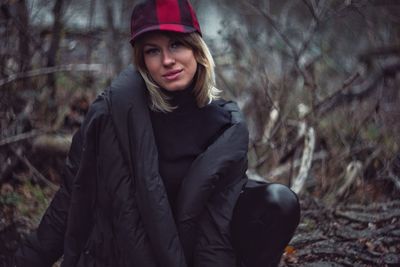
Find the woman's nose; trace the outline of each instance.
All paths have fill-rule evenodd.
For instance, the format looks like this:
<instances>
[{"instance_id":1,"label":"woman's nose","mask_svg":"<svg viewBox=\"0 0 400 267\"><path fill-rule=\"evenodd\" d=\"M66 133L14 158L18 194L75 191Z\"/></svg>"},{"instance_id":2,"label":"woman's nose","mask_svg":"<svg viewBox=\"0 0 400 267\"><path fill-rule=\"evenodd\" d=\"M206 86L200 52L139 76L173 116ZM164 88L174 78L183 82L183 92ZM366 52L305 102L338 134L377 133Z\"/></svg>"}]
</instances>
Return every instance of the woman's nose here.
<instances>
[{"instance_id":1,"label":"woman's nose","mask_svg":"<svg viewBox=\"0 0 400 267\"><path fill-rule=\"evenodd\" d=\"M163 54L163 65L167 66L171 65L175 63L175 59L171 52L169 51L165 51Z\"/></svg>"}]
</instances>

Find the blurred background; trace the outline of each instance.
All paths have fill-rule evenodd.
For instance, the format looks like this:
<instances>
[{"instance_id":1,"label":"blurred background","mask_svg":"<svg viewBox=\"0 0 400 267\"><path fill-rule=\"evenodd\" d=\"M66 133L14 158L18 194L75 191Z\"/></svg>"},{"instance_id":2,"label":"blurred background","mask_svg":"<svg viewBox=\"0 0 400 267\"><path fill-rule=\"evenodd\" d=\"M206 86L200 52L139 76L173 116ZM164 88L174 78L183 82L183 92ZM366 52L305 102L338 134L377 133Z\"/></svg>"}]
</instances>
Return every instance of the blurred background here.
<instances>
[{"instance_id":1,"label":"blurred background","mask_svg":"<svg viewBox=\"0 0 400 267\"><path fill-rule=\"evenodd\" d=\"M281 266L301 266L306 263L314 264L323 258L348 266L400 266L400 240L400 133L400 2L396 0L217 0L192 0L200 21L205 39L215 57L218 87L224 91L224 97L238 102L246 117L250 131L249 164L249 178L287 184L299 195L304 212L297 235L285 253ZM134 0L1 0L0 25L0 266L9 266L18 243L37 225L60 181L65 158L73 134L80 125L91 102L132 59L129 37L129 22ZM343 243L350 241L357 244L353 258L345 253L328 257L325 250L318 254L312 244L329 248L328 239ZM343 238L336 233L338 229L346 230Z\"/></svg>"}]
</instances>

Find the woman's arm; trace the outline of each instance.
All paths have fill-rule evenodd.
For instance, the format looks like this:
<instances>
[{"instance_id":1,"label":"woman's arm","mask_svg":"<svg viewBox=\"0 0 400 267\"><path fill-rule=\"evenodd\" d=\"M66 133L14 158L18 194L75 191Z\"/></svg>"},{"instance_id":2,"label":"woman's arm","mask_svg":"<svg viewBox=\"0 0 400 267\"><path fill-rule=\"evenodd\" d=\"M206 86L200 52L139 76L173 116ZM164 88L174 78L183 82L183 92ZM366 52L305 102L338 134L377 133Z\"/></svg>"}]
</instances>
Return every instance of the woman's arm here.
<instances>
[{"instance_id":1,"label":"woman's arm","mask_svg":"<svg viewBox=\"0 0 400 267\"><path fill-rule=\"evenodd\" d=\"M64 233L65 235L69 207L70 205L70 199L72 182L78 170L80 162L82 145L82 134L80 129L73 137L71 147L66 162L63 175L63 181L55 195L50 205L46 211L42 219L36 232L30 235L21 245L16 254L15 259L17 267L44 266L42 267L50 266L61 257L63 251Z\"/></svg>"},{"instance_id":2,"label":"woman's arm","mask_svg":"<svg viewBox=\"0 0 400 267\"><path fill-rule=\"evenodd\" d=\"M246 181L245 173L247 165L248 131L243 119L238 111L237 105L229 104L227 108L232 113L232 126L229 128L193 162L191 167L181 186L176 205L177 223L181 241L184 247L186 258L190 264L192 261L199 262L203 259L196 247L200 241L199 233L202 237L205 245L208 241L208 246L203 246L202 255L211 254L220 256L214 258L227 259L222 261L228 264L223 266L229 266L229 262L234 258L229 250L230 244L229 238L223 237L224 233L228 234L229 222L231 218L234 205L242 187ZM219 266L221 265L204 262L203 266ZM215 220L218 216L221 220Z\"/></svg>"},{"instance_id":3,"label":"woman's arm","mask_svg":"<svg viewBox=\"0 0 400 267\"><path fill-rule=\"evenodd\" d=\"M220 188L217 187L215 192L208 201L199 219L198 224L197 238L195 242L194 257L195 267L224 267L237 266L237 258L232 245L231 228L231 220L236 203L242 189L248 178L243 173L247 167L247 163L244 160L234 165L229 171L225 173L227 179L231 179L235 181L227 186Z\"/></svg>"}]
</instances>

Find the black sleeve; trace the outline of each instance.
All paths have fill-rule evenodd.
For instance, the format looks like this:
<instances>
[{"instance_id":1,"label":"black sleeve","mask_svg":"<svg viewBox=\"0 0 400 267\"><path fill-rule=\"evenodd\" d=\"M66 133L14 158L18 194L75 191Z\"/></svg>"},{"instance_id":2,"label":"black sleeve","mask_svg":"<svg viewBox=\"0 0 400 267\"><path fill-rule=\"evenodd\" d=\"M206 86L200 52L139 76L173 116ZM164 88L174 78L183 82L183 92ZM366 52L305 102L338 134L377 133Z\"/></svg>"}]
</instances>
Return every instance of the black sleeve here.
<instances>
[{"instance_id":1,"label":"black sleeve","mask_svg":"<svg viewBox=\"0 0 400 267\"><path fill-rule=\"evenodd\" d=\"M244 173L247 167L247 161L243 159L232 166L224 175L227 176L221 180L234 180L228 185L222 185L219 189L217 185L216 191L208 201L198 221L198 231L194 249L195 267L223 267L236 266L236 258L231 240L231 220L236 202L247 179Z\"/></svg>"},{"instance_id":2,"label":"black sleeve","mask_svg":"<svg viewBox=\"0 0 400 267\"><path fill-rule=\"evenodd\" d=\"M72 182L79 168L82 148L82 134L80 129L73 137L71 147L66 162L63 175L63 181L60 186L44 215L36 232L33 233L24 240L20 246L15 256L15 262L17 267L27 267L34 266L49 267L62 256L63 250L64 236L66 229L67 220L70 203L70 199Z\"/></svg>"},{"instance_id":3,"label":"black sleeve","mask_svg":"<svg viewBox=\"0 0 400 267\"><path fill-rule=\"evenodd\" d=\"M245 182L244 174L246 165L247 141L247 133L241 125L235 125L225 131L221 137L193 162L191 169L182 184L179 194L177 204L177 221L181 242L183 245L188 262L192 262L195 249L197 234L197 226L203 226L212 228L209 230L203 230L204 242L207 242L208 233L217 233L222 231L227 228L229 224L226 219L230 218L233 210L231 204L236 202L234 198L239 195L241 187ZM203 245L202 255L218 252L210 246L214 246L210 242L209 246ZM225 239L220 241L217 237L216 242L223 241L221 247L228 248L230 243ZM231 259L231 257L220 249L221 254L217 258ZM212 222L214 215L218 213L222 214L219 221ZM225 195L223 194L230 186L234 186L235 190L228 190L229 194ZM199 266L220 266L217 264L212 264L209 262ZM213 204L220 206L224 211L218 211ZM220 200L211 201L215 195L221 198ZM202 259L201 255L197 254L196 257ZM213 225L220 229L213 229L212 227ZM197 253L200 253L197 248Z\"/></svg>"}]
</instances>

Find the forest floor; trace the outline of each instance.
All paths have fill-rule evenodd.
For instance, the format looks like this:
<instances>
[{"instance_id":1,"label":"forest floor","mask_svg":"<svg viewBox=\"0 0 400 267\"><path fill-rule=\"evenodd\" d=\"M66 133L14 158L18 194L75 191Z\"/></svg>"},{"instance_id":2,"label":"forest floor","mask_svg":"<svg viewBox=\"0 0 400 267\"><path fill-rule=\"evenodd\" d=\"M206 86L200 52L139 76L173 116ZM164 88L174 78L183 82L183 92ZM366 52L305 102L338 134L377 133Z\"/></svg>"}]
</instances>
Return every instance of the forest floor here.
<instances>
[{"instance_id":1,"label":"forest floor","mask_svg":"<svg viewBox=\"0 0 400 267\"><path fill-rule=\"evenodd\" d=\"M355 267L374 266L385 266L389 267L400 266L400 200L391 201L366 205L351 204L328 207L319 200L309 196L301 196L301 202L302 212L300 224L292 240L285 250L280 267L294 267L298 266L317 267L331 267L350 266ZM0 267L6 267L11 266L12 258L19 243L25 236L35 228L42 213L52 195L52 191L47 191L31 185L26 185L30 188L21 188L17 195L12 187L3 185L0 204ZM33 209L40 210L35 213Z\"/></svg>"},{"instance_id":2,"label":"forest floor","mask_svg":"<svg viewBox=\"0 0 400 267\"><path fill-rule=\"evenodd\" d=\"M292 240L286 249L280 265L290 267L300 266L313 267L336 267L349 266L353 267L380 266L385 266L389 267L400 266L400 200L391 201L366 205L352 204L343 204L333 207L328 207L312 197L302 197L301 201L302 213L300 223Z\"/></svg>"}]
</instances>

